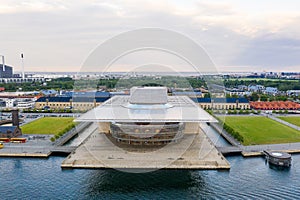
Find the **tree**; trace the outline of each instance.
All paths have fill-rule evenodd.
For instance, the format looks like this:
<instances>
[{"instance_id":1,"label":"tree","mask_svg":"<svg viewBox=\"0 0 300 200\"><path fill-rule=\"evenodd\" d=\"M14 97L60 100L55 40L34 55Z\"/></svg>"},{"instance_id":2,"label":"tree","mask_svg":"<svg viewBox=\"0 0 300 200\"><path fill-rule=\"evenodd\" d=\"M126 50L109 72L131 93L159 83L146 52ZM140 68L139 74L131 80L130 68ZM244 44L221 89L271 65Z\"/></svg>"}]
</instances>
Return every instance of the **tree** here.
<instances>
[{"instance_id":1,"label":"tree","mask_svg":"<svg viewBox=\"0 0 300 200\"><path fill-rule=\"evenodd\" d=\"M253 101L258 101L259 97L259 95L255 92L254 91L250 97L250 100Z\"/></svg>"}]
</instances>

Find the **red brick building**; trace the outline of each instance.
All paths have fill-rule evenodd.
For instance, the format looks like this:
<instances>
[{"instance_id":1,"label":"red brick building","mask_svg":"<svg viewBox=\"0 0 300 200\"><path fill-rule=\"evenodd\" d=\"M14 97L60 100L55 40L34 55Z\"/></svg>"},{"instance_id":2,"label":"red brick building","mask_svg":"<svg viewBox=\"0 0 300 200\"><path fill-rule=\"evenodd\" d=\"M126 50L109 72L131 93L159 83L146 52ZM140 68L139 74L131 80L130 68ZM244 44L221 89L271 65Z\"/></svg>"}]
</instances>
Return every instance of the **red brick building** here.
<instances>
[{"instance_id":1,"label":"red brick building","mask_svg":"<svg viewBox=\"0 0 300 200\"><path fill-rule=\"evenodd\" d=\"M274 101L270 102L250 102L250 104L251 108L259 110L300 110L300 104L290 101Z\"/></svg>"}]
</instances>

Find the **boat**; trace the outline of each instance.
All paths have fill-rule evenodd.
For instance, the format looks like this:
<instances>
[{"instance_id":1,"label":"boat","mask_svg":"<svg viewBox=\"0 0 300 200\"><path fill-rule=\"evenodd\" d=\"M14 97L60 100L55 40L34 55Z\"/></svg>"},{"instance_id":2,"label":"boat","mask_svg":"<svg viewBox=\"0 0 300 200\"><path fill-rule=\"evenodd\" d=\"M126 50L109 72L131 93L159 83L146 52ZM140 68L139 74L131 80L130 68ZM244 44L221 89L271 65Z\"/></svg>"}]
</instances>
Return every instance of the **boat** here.
<instances>
[{"instance_id":1,"label":"boat","mask_svg":"<svg viewBox=\"0 0 300 200\"><path fill-rule=\"evenodd\" d=\"M1 150L4 146L4 144L2 143L0 143L0 148Z\"/></svg>"},{"instance_id":2,"label":"boat","mask_svg":"<svg viewBox=\"0 0 300 200\"><path fill-rule=\"evenodd\" d=\"M285 152L277 151L270 151L266 150L262 152L266 155L266 158L269 164L276 165L276 166L289 167L291 166L291 160L292 162L291 154Z\"/></svg>"}]
</instances>

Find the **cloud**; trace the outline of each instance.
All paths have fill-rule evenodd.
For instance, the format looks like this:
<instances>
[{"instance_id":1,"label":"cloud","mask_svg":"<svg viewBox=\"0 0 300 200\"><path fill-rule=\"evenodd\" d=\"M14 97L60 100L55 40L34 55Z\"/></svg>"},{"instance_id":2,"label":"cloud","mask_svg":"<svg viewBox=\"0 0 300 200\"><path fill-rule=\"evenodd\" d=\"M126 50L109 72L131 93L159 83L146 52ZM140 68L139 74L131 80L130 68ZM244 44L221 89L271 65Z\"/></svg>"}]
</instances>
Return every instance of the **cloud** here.
<instances>
[{"instance_id":1,"label":"cloud","mask_svg":"<svg viewBox=\"0 0 300 200\"><path fill-rule=\"evenodd\" d=\"M289 12L288 8L281 10L269 4L268 10L259 12L250 6L242 6L233 0L201 1L144 1L136 0L96 1L70 0L62 1L58 0L50 1L4 1L0 0L0 22L1 26L0 39L0 53L7 56L7 61L19 69L19 52L25 52L27 69L41 71L45 70L52 71L60 70L64 71L73 70L78 70L81 64L91 51L101 42L119 33L137 28L150 27L166 28L180 32L194 39L204 47L218 66L243 65L273 65L280 62L277 66L292 65L299 65L299 49L300 31L299 27L300 19L300 13L293 11ZM259 4L259 0L252 0L253 4Z\"/></svg>"},{"instance_id":2,"label":"cloud","mask_svg":"<svg viewBox=\"0 0 300 200\"><path fill-rule=\"evenodd\" d=\"M285 38L277 39L273 39L262 37L251 40L240 54L237 55L233 63L238 64L245 64L249 65L266 67L271 66L283 70L285 66L299 66L300 60L300 39L291 39ZM300 68L294 70L300 70Z\"/></svg>"},{"instance_id":3,"label":"cloud","mask_svg":"<svg viewBox=\"0 0 300 200\"><path fill-rule=\"evenodd\" d=\"M50 1L30 1L32 0L20 1L16 0L6 1L1 0L0 3L0 14L10 14L15 13L34 12L45 12L61 10L65 10L67 8L60 2L62 1L54 1L56 0Z\"/></svg>"}]
</instances>

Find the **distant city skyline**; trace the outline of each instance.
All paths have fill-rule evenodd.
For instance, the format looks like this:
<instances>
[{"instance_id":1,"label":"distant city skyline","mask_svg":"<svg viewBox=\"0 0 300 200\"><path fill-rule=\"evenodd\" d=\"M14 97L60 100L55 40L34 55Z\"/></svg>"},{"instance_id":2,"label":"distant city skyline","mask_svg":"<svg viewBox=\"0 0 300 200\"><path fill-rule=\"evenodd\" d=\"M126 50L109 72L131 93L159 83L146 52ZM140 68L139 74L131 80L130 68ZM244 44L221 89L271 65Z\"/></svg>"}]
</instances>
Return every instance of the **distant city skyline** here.
<instances>
[{"instance_id":1,"label":"distant city skyline","mask_svg":"<svg viewBox=\"0 0 300 200\"><path fill-rule=\"evenodd\" d=\"M237 72L250 71L260 72L267 71L300 71L300 14L299 10L300 2L296 0L281 1L277 0L266 0L262 2L257 0L242 0L188 1L179 0L169 1L143 1L131 0L125 1L121 0L115 1L85 1L81 0L67 1L56 0L50 1L14 0L10 1L0 0L0 22L1 26L0 39L0 55L4 55L6 64L14 67L14 71L21 72L21 53L24 53L25 71L54 72L80 71L80 66L94 49L106 40L123 32L145 27L155 27L169 29L183 34L193 39L205 49L212 59L220 72L239 71ZM115 71L124 71L124 66L116 67Z\"/></svg>"}]
</instances>

